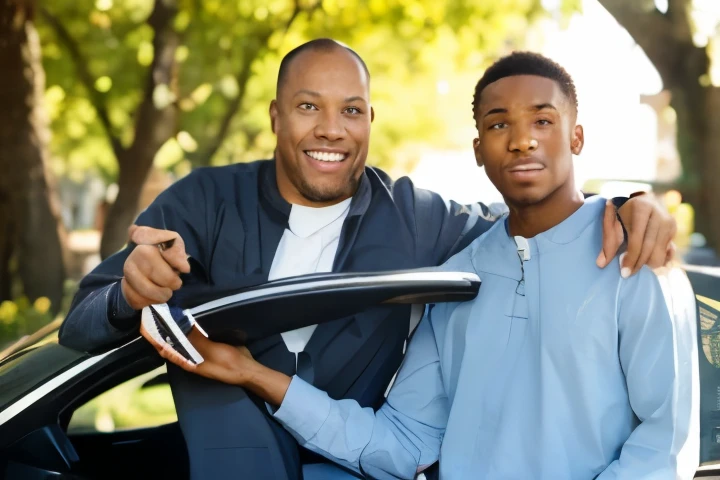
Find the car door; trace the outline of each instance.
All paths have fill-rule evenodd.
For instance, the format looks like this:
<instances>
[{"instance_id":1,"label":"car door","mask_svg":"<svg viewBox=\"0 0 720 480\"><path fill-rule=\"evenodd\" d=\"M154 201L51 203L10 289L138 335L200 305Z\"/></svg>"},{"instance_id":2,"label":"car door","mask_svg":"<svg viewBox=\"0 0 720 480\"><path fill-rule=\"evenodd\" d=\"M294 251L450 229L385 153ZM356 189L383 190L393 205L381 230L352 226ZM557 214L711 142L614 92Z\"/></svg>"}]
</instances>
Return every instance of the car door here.
<instances>
[{"instance_id":1,"label":"car door","mask_svg":"<svg viewBox=\"0 0 720 480\"><path fill-rule=\"evenodd\" d=\"M700 390L700 466L695 478L720 480L720 268L685 266L686 272L694 291L697 307Z\"/></svg>"},{"instance_id":2,"label":"car door","mask_svg":"<svg viewBox=\"0 0 720 480\"><path fill-rule=\"evenodd\" d=\"M129 478L188 478L189 466L184 439L178 423L165 364L144 373L137 369L125 375L119 375L111 382L84 391L81 400L73 403L79 407L68 407L61 416L62 421L67 421L66 434L75 449L80 460L77 472L90 478L124 479Z\"/></svg>"},{"instance_id":3,"label":"car door","mask_svg":"<svg viewBox=\"0 0 720 480\"><path fill-rule=\"evenodd\" d=\"M58 345L56 339L41 346L32 346L0 365L0 388L7 402L0 409L0 478L8 479L53 478L96 479L155 478L188 478L188 463L185 443L177 422L162 360L147 342L138 339L103 354L89 355L76 352Z\"/></svg>"}]
</instances>

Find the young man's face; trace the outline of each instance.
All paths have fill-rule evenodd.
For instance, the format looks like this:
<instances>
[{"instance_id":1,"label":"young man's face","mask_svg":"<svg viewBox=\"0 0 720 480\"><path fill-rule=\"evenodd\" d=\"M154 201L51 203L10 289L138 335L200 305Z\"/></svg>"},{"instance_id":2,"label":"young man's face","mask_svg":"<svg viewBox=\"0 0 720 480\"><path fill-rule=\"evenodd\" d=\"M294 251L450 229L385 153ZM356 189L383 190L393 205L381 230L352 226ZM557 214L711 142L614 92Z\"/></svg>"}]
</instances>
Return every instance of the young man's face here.
<instances>
[{"instance_id":1,"label":"young man's face","mask_svg":"<svg viewBox=\"0 0 720 480\"><path fill-rule=\"evenodd\" d=\"M583 144L583 127L575 125L576 117L575 107L556 82L544 77L529 75L518 75L501 79L487 86L482 92L475 119L479 137L474 142L474 151L479 165L484 165L487 175L503 196L508 206L526 206L541 203L558 191L564 191L563 187L574 193L572 154L579 154Z\"/></svg>"},{"instance_id":2,"label":"young man's face","mask_svg":"<svg viewBox=\"0 0 720 480\"><path fill-rule=\"evenodd\" d=\"M279 189L284 198L291 203L317 207L334 204L352 196L356 190L366 162L373 113L369 101L369 87L367 75L358 60L342 47L327 52L319 51L304 51L293 59L276 99L271 103L270 112L273 132L277 135L276 157Z\"/></svg>"}]
</instances>

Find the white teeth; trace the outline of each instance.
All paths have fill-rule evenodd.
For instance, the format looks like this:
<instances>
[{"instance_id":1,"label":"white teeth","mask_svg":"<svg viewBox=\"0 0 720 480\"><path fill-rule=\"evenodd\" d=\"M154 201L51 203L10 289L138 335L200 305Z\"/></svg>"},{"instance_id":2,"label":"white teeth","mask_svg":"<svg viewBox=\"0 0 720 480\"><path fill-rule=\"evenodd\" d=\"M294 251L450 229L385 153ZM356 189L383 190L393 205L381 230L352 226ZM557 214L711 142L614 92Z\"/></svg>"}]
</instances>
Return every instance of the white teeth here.
<instances>
[{"instance_id":1,"label":"white teeth","mask_svg":"<svg viewBox=\"0 0 720 480\"><path fill-rule=\"evenodd\" d=\"M340 153L321 152L315 151L307 151L306 153L312 158L319 161L328 162L337 162L342 161L345 157L345 155Z\"/></svg>"}]
</instances>

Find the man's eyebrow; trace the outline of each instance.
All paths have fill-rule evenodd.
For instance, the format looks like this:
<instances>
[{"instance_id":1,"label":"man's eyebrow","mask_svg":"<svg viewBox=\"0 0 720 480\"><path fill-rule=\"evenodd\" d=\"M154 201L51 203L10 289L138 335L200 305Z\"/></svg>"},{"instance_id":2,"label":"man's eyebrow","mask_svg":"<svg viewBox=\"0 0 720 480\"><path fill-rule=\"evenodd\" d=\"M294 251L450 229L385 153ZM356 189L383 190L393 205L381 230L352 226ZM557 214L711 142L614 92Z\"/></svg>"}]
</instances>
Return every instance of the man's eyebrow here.
<instances>
[{"instance_id":1,"label":"man's eyebrow","mask_svg":"<svg viewBox=\"0 0 720 480\"><path fill-rule=\"evenodd\" d=\"M503 108L494 108L485 113L484 117L486 117L490 115L501 113L507 113L507 109Z\"/></svg>"},{"instance_id":2,"label":"man's eyebrow","mask_svg":"<svg viewBox=\"0 0 720 480\"><path fill-rule=\"evenodd\" d=\"M293 97L304 94L314 97L321 97L321 93L314 91L305 89L301 89L296 92ZM359 101L366 102L365 98L361 96L352 96L344 99L345 102L348 103Z\"/></svg>"},{"instance_id":3,"label":"man's eyebrow","mask_svg":"<svg viewBox=\"0 0 720 480\"><path fill-rule=\"evenodd\" d=\"M321 97L320 93L313 91L305 89L301 89L296 92L293 96L294 97L299 95L304 94L315 97Z\"/></svg>"},{"instance_id":4,"label":"man's eyebrow","mask_svg":"<svg viewBox=\"0 0 720 480\"><path fill-rule=\"evenodd\" d=\"M545 109L552 109L558 111L556 107L550 103L544 103L538 104L532 107L533 110L538 111ZM504 108L493 108L487 112L484 116L486 117L490 115L502 113L506 113L509 111Z\"/></svg>"}]
</instances>

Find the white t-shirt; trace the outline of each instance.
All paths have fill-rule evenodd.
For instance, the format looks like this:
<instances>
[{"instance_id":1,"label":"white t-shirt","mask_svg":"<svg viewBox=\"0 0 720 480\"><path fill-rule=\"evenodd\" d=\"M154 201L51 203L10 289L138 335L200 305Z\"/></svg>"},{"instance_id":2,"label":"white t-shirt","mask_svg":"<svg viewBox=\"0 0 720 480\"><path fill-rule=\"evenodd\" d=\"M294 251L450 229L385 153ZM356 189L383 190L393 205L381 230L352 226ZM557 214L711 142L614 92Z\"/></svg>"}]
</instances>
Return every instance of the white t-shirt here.
<instances>
[{"instance_id":1,"label":"white t-shirt","mask_svg":"<svg viewBox=\"0 0 720 480\"><path fill-rule=\"evenodd\" d=\"M349 211L351 198L335 205L319 208L292 205L288 226L285 230L276 251L269 274L269 281L294 276L322 272L331 272L338 246L343 223ZM289 351L296 354L304 350L317 325L313 325L281 334Z\"/></svg>"}]
</instances>

